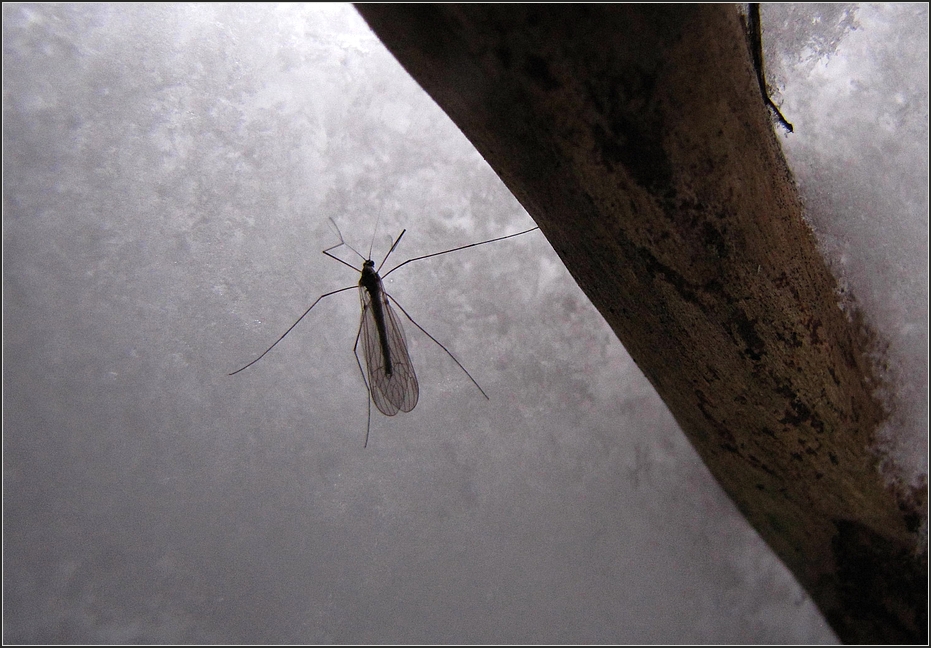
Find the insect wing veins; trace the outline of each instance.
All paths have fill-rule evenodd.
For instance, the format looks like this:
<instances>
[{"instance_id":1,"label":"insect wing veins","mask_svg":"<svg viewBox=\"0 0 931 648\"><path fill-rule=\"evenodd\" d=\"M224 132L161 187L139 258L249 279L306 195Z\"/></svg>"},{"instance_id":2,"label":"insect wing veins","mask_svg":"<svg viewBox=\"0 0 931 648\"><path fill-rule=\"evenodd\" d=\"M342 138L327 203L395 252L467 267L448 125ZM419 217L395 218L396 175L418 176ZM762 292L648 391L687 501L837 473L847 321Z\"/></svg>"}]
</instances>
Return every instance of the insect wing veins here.
<instances>
[{"instance_id":1,"label":"insect wing veins","mask_svg":"<svg viewBox=\"0 0 931 648\"><path fill-rule=\"evenodd\" d=\"M372 399L379 411L388 416L394 416L398 411L409 412L413 410L419 400L419 386L412 362L408 351L406 339L400 322L378 280L380 289L375 294L375 298L379 300L384 318L384 334L388 343L383 347L380 339L371 292L363 286L359 286L362 309L362 342ZM391 372L388 371L388 359L382 351L387 348L390 359Z\"/></svg>"}]
</instances>

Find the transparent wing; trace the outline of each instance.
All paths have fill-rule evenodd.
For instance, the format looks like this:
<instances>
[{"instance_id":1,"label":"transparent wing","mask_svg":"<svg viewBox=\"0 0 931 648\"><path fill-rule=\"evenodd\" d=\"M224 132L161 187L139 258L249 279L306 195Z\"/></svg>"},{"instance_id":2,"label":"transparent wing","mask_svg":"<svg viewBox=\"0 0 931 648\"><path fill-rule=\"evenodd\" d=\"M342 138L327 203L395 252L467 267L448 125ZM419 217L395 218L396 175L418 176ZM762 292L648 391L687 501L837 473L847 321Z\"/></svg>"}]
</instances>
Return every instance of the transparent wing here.
<instances>
[{"instance_id":1,"label":"transparent wing","mask_svg":"<svg viewBox=\"0 0 931 648\"><path fill-rule=\"evenodd\" d=\"M360 294L362 306L362 342L372 399L378 409L387 416L394 416L398 411L409 412L415 408L419 398L419 386L409 354L402 326L382 290L379 295L384 318L387 348L391 361L391 373L387 369L387 364L370 295L366 288L360 287Z\"/></svg>"}]
</instances>

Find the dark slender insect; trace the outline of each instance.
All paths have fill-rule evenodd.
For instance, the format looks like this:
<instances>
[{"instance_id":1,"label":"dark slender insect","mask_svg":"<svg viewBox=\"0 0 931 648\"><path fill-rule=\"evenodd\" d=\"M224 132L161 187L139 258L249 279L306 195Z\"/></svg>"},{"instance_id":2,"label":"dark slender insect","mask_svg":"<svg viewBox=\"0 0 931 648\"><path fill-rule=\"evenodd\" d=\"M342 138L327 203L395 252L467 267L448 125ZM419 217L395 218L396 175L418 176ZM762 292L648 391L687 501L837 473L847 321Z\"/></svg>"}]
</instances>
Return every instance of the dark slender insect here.
<instances>
[{"instance_id":1,"label":"dark slender insect","mask_svg":"<svg viewBox=\"0 0 931 648\"><path fill-rule=\"evenodd\" d=\"M368 418L364 447L367 447L371 421L371 402L386 416L393 416L400 412L411 412L419 400L419 385L409 353L402 325L393 308L392 303L422 332L445 351L468 377L487 400L487 395L478 383L449 350L415 321L399 303L385 291L382 279L408 263L515 237L534 231L537 227L513 234L409 259L392 268L381 277L379 273L390 255L397 247L406 230L402 230L377 269L371 257L371 248L367 258L346 243L334 220L330 219L340 238L340 243L324 250L322 253L355 270L359 269L330 253L334 249L345 246L364 260L358 285L362 310L361 319L353 350L364 382L369 393ZM291 332L323 298L357 287L349 286L320 295L303 314L263 353L246 365L228 375L235 375L258 362ZM368 378L359 358L358 349L360 338L363 343L363 350Z\"/></svg>"}]
</instances>

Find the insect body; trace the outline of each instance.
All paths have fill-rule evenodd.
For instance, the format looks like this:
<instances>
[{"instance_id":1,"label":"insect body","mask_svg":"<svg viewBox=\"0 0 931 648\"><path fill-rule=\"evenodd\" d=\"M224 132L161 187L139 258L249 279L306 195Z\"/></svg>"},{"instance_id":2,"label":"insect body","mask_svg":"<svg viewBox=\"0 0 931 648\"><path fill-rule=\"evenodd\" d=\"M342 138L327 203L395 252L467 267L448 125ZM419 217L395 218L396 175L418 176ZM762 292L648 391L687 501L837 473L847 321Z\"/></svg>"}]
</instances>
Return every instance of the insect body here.
<instances>
[{"instance_id":1,"label":"insect body","mask_svg":"<svg viewBox=\"0 0 931 648\"><path fill-rule=\"evenodd\" d=\"M354 353L362 376L370 395L368 419L365 443L367 447L371 418L371 403L374 402L379 411L388 416L413 410L419 400L419 385L409 353L403 328L391 302L420 330L444 350L463 371L487 400L487 394L452 353L414 320L384 289L380 270L390 255L397 247L406 230L402 230L377 270L373 260L364 257L345 242L335 223L330 219L340 237L340 243L324 250L324 254L353 269L358 269L329 252L344 245L364 260L358 285L362 309L361 320L354 347ZM325 297L349 290L356 286L348 286L322 295L267 349L258 358L228 375L234 375L256 363L281 341ZM521 232L485 241L408 259L385 273L385 277L408 263L522 235L539 229L535 227ZM361 338L367 372L359 359L358 349Z\"/></svg>"},{"instance_id":2,"label":"insect body","mask_svg":"<svg viewBox=\"0 0 931 648\"><path fill-rule=\"evenodd\" d=\"M368 386L372 399L379 411L388 416L394 416L398 411L409 412L416 406L419 396L419 386L409 354L402 326L390 304L381 280L372 260L365 260L359 284L362 307L360 330L368 375Z\"/></svg>"}]
</instances>

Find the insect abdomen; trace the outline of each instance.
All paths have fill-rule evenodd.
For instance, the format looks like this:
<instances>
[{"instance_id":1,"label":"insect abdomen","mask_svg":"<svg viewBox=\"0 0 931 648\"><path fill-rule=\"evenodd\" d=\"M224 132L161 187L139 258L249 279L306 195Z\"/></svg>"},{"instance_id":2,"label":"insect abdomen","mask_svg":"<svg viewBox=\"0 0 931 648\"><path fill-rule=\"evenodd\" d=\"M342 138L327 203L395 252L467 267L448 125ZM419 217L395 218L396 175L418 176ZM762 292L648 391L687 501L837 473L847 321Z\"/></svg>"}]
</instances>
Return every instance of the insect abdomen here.
<instances>
[{"instance_id":1,"label":"insect abdomen","mask_svg":"<svg viewBox=\"0 0 931 648\"><path fill-rule=\"evenodd\" d=\"M379 344L384 362L384 373L389 377L393 375L393 361L387 333L384 303L384 293L382 283L378 274L374 269L373 261L365 261L363 268L362 275L360 279L360 286L367 290L370 296L370 303L379 339Z\"/></svg>"}]
</instances>

